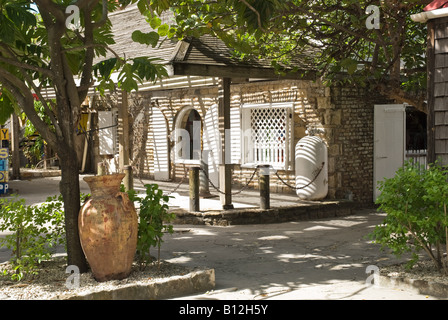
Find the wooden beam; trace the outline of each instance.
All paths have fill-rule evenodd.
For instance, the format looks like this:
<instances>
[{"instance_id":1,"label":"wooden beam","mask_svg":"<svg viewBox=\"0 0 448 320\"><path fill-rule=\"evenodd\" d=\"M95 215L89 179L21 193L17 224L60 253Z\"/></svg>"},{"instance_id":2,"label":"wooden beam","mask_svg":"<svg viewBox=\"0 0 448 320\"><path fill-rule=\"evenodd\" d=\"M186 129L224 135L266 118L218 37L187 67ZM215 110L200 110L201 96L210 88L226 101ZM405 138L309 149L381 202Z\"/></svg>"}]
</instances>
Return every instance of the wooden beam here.
<instances>
[{"instance_id":1,"label":"wooden beam","mask_svg":"<svg viewBox=\"0 0 448 320\"><path fill-rule=\"evenodd\" d=\"M14 113L11 116L11 130L10 141L11 145L10 147L12 151L12 175L11 180L16 179L20 179L20 166L19 141L20 137L19 136L20 128L18 116Z\"/></svg>"},{"instance_id":2,"label":"wooden beam","mask_svg":"<svg viewBox=\"0 0 448 320\"><path fill-rule=\"evenodd\" d=\"M190 46L190 41L184 40L177 42L175 49L174 47L174 53L170 61L182 61L184 60Z\"/></svg>"},{"instance_id":3,"label":"wooden beam","mask_svg":"<svg viewBox=\"0 0 448 320\"><path fill-rule=\"evenodd\" d=\"M223 209L233 209L231 190L232 174L231 170L232 168L230 161L226 161L231 156L226 154L226 143L225 132L230 130L230 94L231 78L222 78L219 82L218 105L218 110L219 130L221 137L221 142L219 172L219 189L226 194L220 194L220 198ZM231 147L227 145L227 149L230 152Z\"/></svg>"},{"instance_id":4,"label":"wooden beam","mask_svg":"<svg viewBox=\"0 0 448 320\"><path fill-rule=\"evenodd\" d=\"M287 73L283 75L278 74L274 69L266 68L259 68L239 66L215 65L182 63L173 61L173 65L174 75L210 76L224 78L247 78L270 79L275 79L280 80L284 79L299 80L315 80L316 76L315 72L302 70L302 71Z\"/></svg>"},{"instance_id":5,"label":"wooden beam","mask_svg":"<svg viewBox=\"0 0 448 320\"><path fill-rule=\"evenodd\" d=\"M129 147L129 143L130 139L129 134L129 125L128 102L128 95L126 91L122 90L121 95L121 100L118 106L118 118L119 124L118 128L119 146L119 166L120 170L123 170L125 166L129 165L130 152Z\"/></svg>"}]
</instances>

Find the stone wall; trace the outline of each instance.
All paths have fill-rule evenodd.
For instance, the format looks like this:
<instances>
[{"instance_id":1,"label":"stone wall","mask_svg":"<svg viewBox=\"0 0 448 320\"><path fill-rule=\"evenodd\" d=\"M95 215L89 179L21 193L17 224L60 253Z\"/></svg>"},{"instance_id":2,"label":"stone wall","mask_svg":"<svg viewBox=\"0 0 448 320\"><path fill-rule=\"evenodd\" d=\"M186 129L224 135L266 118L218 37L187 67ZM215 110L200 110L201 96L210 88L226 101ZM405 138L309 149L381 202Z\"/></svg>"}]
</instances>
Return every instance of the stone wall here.
<instances>
[{"instance_id":1,"label":"stone wall","mask_svg":"<svg viewBox=\"0 0 448 320\"><path fill-rule=\"evenodd\" d=\"M231 108L238 108L245 103L261 103L294 102L294 145L306 135L305 130L317 129L328 146L328 178L329 190L328 199L343 199L350 198L363 202L371 202L373 197L373 103L380 103L382 99L368 96L366 92L355 88L330 88L316 82L283 80L262 82L231 84ZM202 118L212 105L218 103L218 87L195 88L141 92L129 95L129 108L131 128L131 161L135 168L134 172L141 177L153 178L153 143L149 134L152 112L152 108L159 108L163 113L172 132L176 118L182 108L194 106ZM237 191L248 182L253 172L253 169L245 169L235 164L233 172L233 190ZM271 192L292 193L296 192L271 175ZM183 167L171 164L171 179L178 181L184 177ZM295 171L278 171L280 176L287 184L295 185ZM258 188L258 182L255 178L248 187ZM115 100L107 99L108 107Z\"/></svg>"}]
</instances>

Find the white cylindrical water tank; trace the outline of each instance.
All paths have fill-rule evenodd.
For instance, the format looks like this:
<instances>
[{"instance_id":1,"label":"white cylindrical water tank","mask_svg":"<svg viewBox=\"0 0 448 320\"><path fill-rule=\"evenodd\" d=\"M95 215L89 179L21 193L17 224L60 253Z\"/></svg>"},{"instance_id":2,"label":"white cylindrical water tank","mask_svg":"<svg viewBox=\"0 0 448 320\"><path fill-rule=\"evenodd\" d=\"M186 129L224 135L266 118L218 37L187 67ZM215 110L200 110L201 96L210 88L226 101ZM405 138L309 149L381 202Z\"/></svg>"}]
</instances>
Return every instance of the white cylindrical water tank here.
<instances>
[{"instance_id":1,"label":"white cylindrical water tank","mask_svg":"<svg viewBox=\"0 0 448 320\"><path fill-rule=\"evenodd\" d=\"M296 192L299 198L303 200L321 200L327 196L328 192L328 153L326 144L323 140L316 136L305 136L296 144L295 151Z\"/></svg>"}]
</instances>

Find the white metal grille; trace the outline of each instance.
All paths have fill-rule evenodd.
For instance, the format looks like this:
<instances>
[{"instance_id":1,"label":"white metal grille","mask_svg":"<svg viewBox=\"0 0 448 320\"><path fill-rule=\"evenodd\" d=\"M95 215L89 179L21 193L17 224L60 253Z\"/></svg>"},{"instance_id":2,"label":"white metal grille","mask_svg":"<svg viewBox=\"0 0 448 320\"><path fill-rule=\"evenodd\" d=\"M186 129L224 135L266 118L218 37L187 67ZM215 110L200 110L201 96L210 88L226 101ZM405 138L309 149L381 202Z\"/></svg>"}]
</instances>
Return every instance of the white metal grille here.
<instances>
[{"instance_id":1,"label":"white metal grille","mask_svg":"<svg viewBox=\"0 0 448 320\"><path fill-rule=\"evenodd\" d=\"M248 127L246 129L245 135L247 139L245 145L245 163L262 164L269 164L277 168L287 169L290 162L292 134L292 119L291 108L268 106L270 107L252 107L245 110L245 117L244 121Z\"/></svg>"}]
</instances>

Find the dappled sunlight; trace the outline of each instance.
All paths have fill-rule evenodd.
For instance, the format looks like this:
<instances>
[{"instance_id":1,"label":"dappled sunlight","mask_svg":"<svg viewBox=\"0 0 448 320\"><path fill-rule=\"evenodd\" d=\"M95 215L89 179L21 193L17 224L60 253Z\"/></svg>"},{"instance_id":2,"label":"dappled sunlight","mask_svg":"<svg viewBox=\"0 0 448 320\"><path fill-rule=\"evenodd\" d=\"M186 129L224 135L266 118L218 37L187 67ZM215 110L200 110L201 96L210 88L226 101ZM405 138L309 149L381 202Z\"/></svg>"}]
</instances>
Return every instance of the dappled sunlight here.
<instances>
[{"instance_id":1,"label":"dappled sunlight","mask_svg":"<svg viewBox=\"0 0 448 320\"><path fill-rule=\"evenodd\" d=\"M367 276L365 267L372 265L390 264L394 261L393 257L366 239L367 235L374 226L382 221L383 217L375 213L371 214L365 214L329 219L259 225L234 225L229 227L201 226L182 226L190 232L169 236L162 247L165 254L164 260L174 261L190 267L204 266L215 269L216 279L216 291L230 289L246 294L250 293L255 299L268 299L286 297L291 292L317 286L325 290L331 290L331 286L348 283L354 284L353 294L360 292ZM329 292L330 297L339 294ZM350 297L352 293L340 295Z\"/></svg>"},{"instance_id":2,"label":"dappled sunlight","mask_svg":"<svg viewBox=\"0 0 448 320\"><path fill-rule=\"evenodd\" d=\"M288 236L280 235L274 235L270 236L266 236L258 238L258 240L268 240L266 241L272 240L276 240L289 239L289 237Z\"/></svg>"},{"instance_id":3,"label":"dappled sunlight","mask_svg":"<svg viewBox=\"0 0 448 320\"><path fill-rule=\"evenodd\" d=\"M181 256L177 257L169 259L166 259L164 260L170 263L177 264L185 264L192 261L192 258L187 256Z\"/></svg>"},{"instance_id":4,"label":"dappled sunlight","mask_svg":"<svg viewBox=\"0 0 448 320\"><path fill-rule=\"evenodd\" d=\"M193 238L190 236L186 236L182 237L176 237L175 240L179 241L191 239Z\"/></svg>"},{"instance_id":5,"label":"dappled sunlight","mask_svg":"<svg viewBox=\"0 0 448 320\"><path fill-rule=\"evenodd\" d=\"M318 225L320 226L315 226L308 228L304 229L304 231L309 231L326 230L335 230L339 228L333 227L324 226Z\"/></svg>"}]
</instances>

